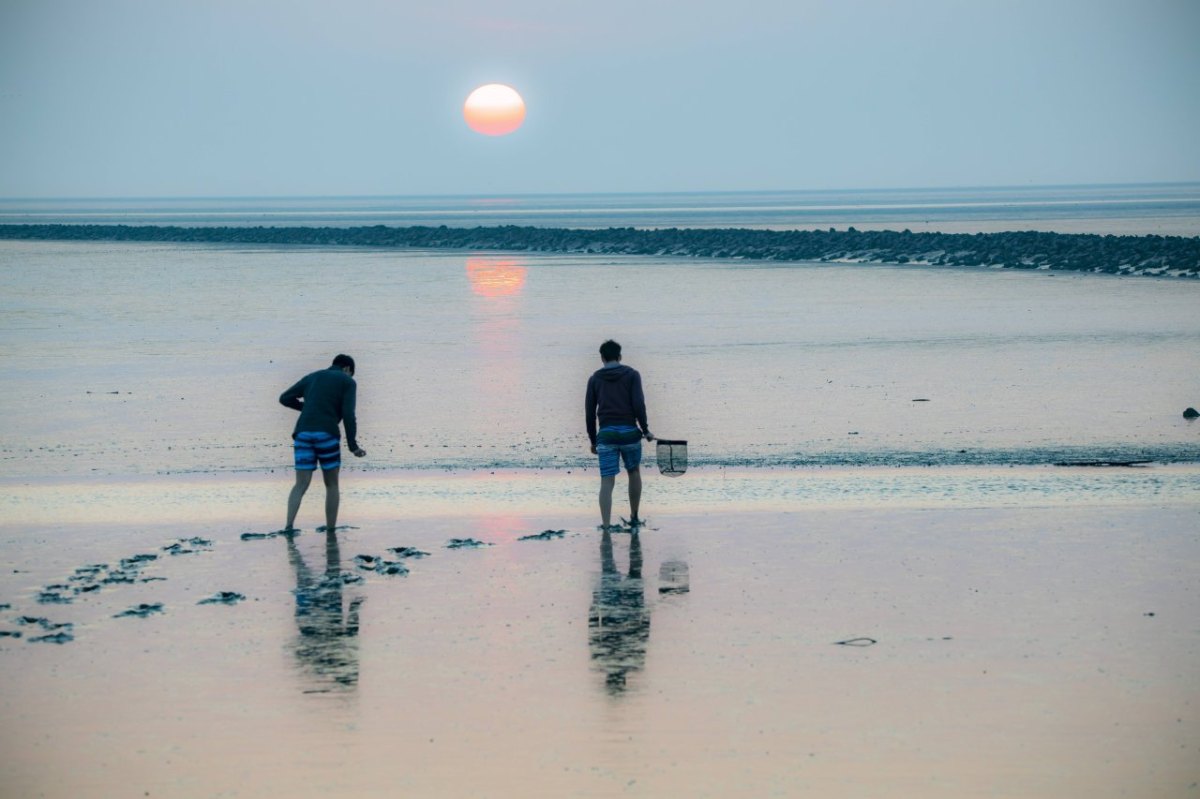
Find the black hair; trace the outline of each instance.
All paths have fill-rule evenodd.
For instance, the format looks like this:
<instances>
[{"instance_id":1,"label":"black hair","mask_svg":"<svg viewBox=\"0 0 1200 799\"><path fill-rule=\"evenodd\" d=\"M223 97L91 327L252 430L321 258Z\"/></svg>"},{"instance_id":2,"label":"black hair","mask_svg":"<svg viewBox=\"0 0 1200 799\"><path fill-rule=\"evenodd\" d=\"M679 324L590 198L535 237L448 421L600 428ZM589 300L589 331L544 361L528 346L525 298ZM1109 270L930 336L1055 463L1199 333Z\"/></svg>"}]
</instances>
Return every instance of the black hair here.
<instances>
[{"instance_id":1,"label":"black hair","mask_svg":"<svg viewBox=\"0 0 1200 799\"><path fill-rule=\"evenodd\" d=\"M334 357L331 367L336 368L349 368L351 376L353 376L355 372L355 361L351 356L344 354L339 354Z\"/></svg>"},{"instance_id":2,"label":"black hair","mask_svg":"<svg viewBox=\"0 0 1200 799\"><path fill-rule=\"evenodd\" d=\"M621 359L621 345L614 340L608 339L600 346L599 351L602 358L605 362L618 361Z\"/></svg>"}]
</instances>

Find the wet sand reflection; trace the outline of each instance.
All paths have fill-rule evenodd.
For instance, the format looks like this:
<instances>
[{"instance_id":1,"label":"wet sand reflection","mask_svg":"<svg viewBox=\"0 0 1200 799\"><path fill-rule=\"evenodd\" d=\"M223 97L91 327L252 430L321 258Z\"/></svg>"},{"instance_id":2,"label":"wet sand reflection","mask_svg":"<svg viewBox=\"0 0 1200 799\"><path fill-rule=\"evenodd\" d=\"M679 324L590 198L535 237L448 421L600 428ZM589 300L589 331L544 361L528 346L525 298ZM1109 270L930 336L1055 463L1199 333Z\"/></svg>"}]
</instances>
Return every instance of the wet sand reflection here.
<instances>
[{"instance_id":1,"label":"wet sand reflection","mask_svg":"<svg viewBox=\"0 0 1200 799\"><path fill-rule=\"evenodd\" d=\"M616 565L611 534L607 530L602 533L600 548L601 570L588 617L589 645L593 667L604 673L606 691L611 696L620 696L626 691L628 675L642 670L645 662L650 630L650 612L645 601L645 587L642 575L643 559L639 534L635 530L630 536L628 573L622 576Z\"/></svg>"},{"instance_id":2,"label":"wet sand reflection","mask_svg":"<svg viewBox=\"0 0 1200 799\"><path fill-rule=\"evenodd\" d=\"M325 689L349 690L357 686L359 675L359 653L358 648L359 610L365 598L357 595L350 600L348 610L343 614L345 586L342 575L339 542L335 533L326 533L324 573L318 577L306 564L295 543L295 536L287 536L288 558L295 571L296 586L294 592L296 603L295 616L299 634L293 646L293 652L301 669Z\"/></svg>"}]
</instances>

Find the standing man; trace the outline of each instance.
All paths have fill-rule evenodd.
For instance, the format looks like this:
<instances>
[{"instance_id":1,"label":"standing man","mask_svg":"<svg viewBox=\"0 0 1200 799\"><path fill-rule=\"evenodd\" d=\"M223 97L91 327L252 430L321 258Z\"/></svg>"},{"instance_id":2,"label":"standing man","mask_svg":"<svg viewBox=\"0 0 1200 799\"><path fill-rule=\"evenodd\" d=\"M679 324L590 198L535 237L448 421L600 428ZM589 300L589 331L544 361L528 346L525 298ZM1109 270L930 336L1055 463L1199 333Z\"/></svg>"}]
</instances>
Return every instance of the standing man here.
<instances>
[{"instance_id":1,"label":"standing man","mask_svg":"<svg viewBox=\"0 0 1200 799\"><path fill-rule=\"evenodd\" d=\"M624 463L629 478L630 526L635 528L643 524L638 516L642 483L639 469L642 452L641 440L654 441L648 427L646 408L640 375L635 369L621 364L621 346L613 340L607 340L599 348L603 366L589 378L586 391L585 408L587 430L591 444L591 452L599 457L601 480L599 499L603 530L610 529L612 497L620 462Z\"/></svg>"},{"instance_id":2,"label":"standing man","mask_svg":"<svg viewBox=\"0 0 1200 799\"><path fill-rule=\"evenodd\" d=\"M314 471L320 465L326 490L325 512L326 520L325 531L331 534L335 531L339 504L340 436L339 423L344 424L348 449L358 458L367 454L357 445L355 408L356 404L355 362L349 355L338 354L329 368L308 374L280 395L280 403L301 412L293 433L296 480L288 499L286 531L293 531L295 518Z\"/></svg>"}]
</instances>

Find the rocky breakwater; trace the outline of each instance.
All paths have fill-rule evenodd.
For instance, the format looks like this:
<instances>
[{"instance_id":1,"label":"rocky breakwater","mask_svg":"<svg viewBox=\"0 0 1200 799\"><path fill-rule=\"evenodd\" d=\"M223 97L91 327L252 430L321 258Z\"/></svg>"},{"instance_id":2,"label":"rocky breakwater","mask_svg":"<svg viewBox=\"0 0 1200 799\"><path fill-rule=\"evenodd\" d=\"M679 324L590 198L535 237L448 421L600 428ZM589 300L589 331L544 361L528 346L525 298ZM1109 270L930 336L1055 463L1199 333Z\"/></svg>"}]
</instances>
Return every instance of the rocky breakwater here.
<instances>
[{"instance_id":1,"label":"rocky breakwater","mask_svg":"<svg viewBox=\"0 0 1200 799\"><path fill-rule=\"evenodd\" d=\"M978 267L1053 270L1193 278L1200 277L1200 237L1092 235L1025 231L966 234L903 231L815 230L785 231L737 229L646 229L636 228L578 229L509 226L464 228L438 227L202 227L95 225L0 225L0 240L83 240L448 249L619 255L849 263L918 264L942 267Z\"/></svg>"}]
</instances>

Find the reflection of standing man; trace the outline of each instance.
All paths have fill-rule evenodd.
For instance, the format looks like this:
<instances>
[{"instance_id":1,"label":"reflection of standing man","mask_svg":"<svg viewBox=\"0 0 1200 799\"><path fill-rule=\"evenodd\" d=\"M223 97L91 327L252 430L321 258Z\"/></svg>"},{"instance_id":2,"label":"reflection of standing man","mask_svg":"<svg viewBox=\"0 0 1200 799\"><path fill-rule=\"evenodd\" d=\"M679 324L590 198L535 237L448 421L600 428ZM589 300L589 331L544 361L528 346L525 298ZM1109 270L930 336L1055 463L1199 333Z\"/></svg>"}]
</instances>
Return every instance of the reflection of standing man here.
<instances>
[{"instance_id":1,"label":"reflection of standing man","mask_svg":"<svg viewBox=\"0 0 1200 799\"><path fill-rule=\"evenodd\" d=\"M605 674L607 691L615 696L625 690L627 673L643 669L650 630L650 611L646 608L642 572L643 561L638 531L635 527L630 538L629 568L627 576L622 576L616 567L610 530L603 530L601 541L601 574L589 613L589 645L592 659Z\"/></svg>"},{"instance_id":2,"label":"reflection of standing man","mask_svg":"<svg viewBox=\"0 0 1200 799\"><path fill-rule=\"evenodd\" d=\"M296 546L294 536L287 536L289 560L294 568L296 580L296 621L300 635L295 650L298 660L318 677L330 679L342 686L355 686L359 676L359 658L356 638L359 630L359 609L364 597L353 597L343 619L343 596L344 586L341 574L339 542L335 533L328 531L326 539L326 568L322 578L318 579L308 567Z\"/></svg>"},{"instance_id":3,"label":"reflection of standing man","mask_svg":"<svg viewBox=\"0 0 1200 799\"><path fill-rule=\"evenodd\" d=\"M603 364L588 380L585 401L586 422L592 453L598 454L601 478L599 501L603 528L608 529L610 525L613 489L622 460L629 478L630 525L636 528L641 522L638 516L642 484L639 467L642 453L641 440L654 441L647 424L647 415L640 374L635 369L621 364L621 346L613 340L606 340L599 349Z\"/></svg>"},{"instance_id":4,"label":"reflection of standing man","mask_svg":"<svg viewBox=\"0 0 1200 799\"><path fill-rule=\"evenodd\" d=\"M301 412L293 432L296 480L288 499L286 530L292 530L302 499L310 484L313 472L320 465L326 490L325 513L327 530L332 532L336 527L340 496L338 482L340 467L340 437L339 424L344 424L348 449L358 458L367 454L358 446L356 438L356 384L354 380L355 362L349 355L338 354L328 368L307 375L284 392L279 399L280 403Z\"/></svg>"}]
</instances>

